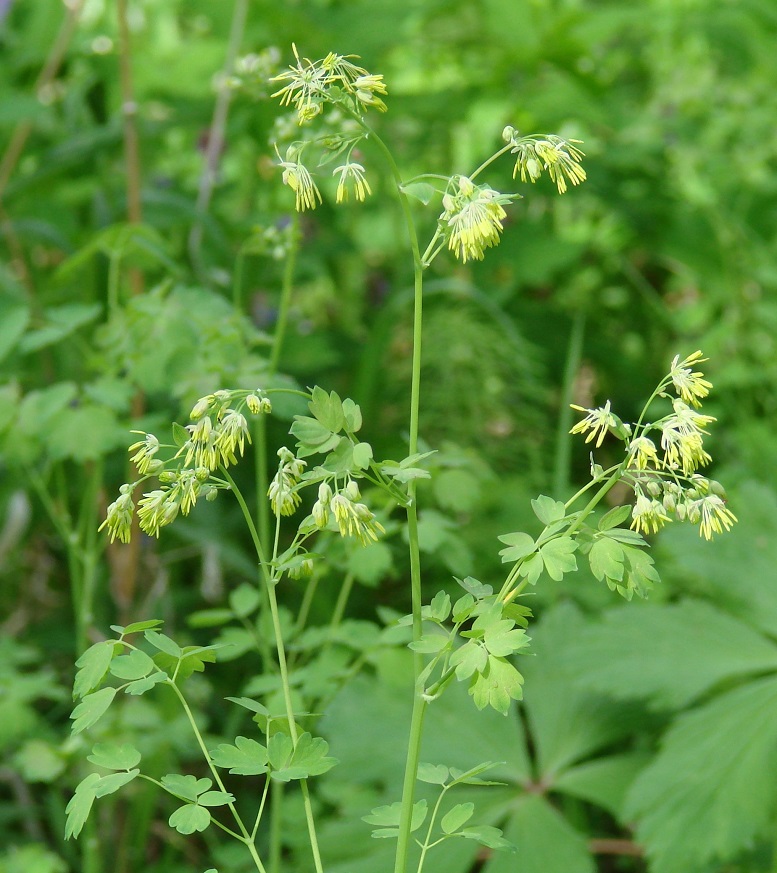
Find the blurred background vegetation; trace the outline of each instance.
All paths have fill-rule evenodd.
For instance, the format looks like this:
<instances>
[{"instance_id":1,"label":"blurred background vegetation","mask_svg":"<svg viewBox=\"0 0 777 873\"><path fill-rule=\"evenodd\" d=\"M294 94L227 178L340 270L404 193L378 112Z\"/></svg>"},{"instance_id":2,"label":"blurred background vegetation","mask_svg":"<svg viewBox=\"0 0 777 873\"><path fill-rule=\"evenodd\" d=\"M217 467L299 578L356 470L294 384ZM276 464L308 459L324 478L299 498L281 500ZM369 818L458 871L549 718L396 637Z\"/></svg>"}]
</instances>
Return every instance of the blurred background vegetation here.
<instances>
[{"instance_id":1,"label":"blurred background vegetation","mask_svg":"<svg viewBox=\"0 0 777 873\"><path fill-rule=\"evenodd\" d=\"M574 400L587 407L609 399L624 420L636 414L674 355L704 350L715 391L705 411L718 418L709 447L740 523L731 535L703 546L692 532L668 530L653 545L664 583L649 604L622 605L581 572L570 584L545 583L532 602L539 618L520 719L484 718L454 696L440 708L431 759L465 766L467 753L507 762L487 812L519 845L518 855L440 857L438 869L498 873L757 873L777 870L777 413L777 6L769 0L341 0L271 3L260 0L5 0L0 3L0 823L0 873L198 871L210 866L203 843L180 844L167 833L165 803L143 791L104 807L103 818L78 844L62 844L64 806L79 777L83 748L66 737L73 659L112 623L157 616L193 641L210 632L185 624L190 611L224 606L231 591L254 572L236 514L226 500L204 507L159 541L109 548L95 530L126 471L127 431L184 419L196 397L223 386L255 387L266 379L293 204L272 162L280 110L257 80L239 82L233 60L252 52L270 74L290 63L292 41L306 57L354 53L389 84L389 112L378 121L407 178L421 172L467 172L498 147L503 126L582 139L588 182L559 198L551 183L516 184L507 161L485 174L493 188L520 191L501 244L481 262L462 266L440 257L428 278L421 433L439 453L420 499L429 594L458 576L499 577L497 534L529 524L529 501L540 489L563 498L589 475L587 450L567 443L563 388L574 376ZM333 196L303 218L290 322L274 381L335 389L363 406L366 438L381 455L403 457L409 387L412 276L400 216L388 208L389 182L371 173L374 196L354 208L333 208ZM386 847L370 840L358 817L396 792L405 728L398 658L369 649L367 672L339 688L320 725L343 764L323 780L319 799L332 871L384 870ZM355 619L376 622L375 602L408 609L402 544L391 539L367 559L342 556L357 582L348 610ZM195 751L175 728L173 709L144 700L104 730L137 732L161 772L195 766ZM200 717L214 739L226 734L219 697L241 691L253 665L237 659L193 680ZM308 870L292 797L284 832L284 870ZM340 584L329 577L312 603L313 617L329 615ZM269 436L273 453L297 409L278 409ZM356 729L366 710L382 714L383 734L366 738ZM211 847L220 869L239 871L241 861ZM420 225L431 233L437 213L418 209ZM284 592L289 610L297 611L303 588ZM362 643L339 640L352 655Z\"/></svg>"}]
</instances>

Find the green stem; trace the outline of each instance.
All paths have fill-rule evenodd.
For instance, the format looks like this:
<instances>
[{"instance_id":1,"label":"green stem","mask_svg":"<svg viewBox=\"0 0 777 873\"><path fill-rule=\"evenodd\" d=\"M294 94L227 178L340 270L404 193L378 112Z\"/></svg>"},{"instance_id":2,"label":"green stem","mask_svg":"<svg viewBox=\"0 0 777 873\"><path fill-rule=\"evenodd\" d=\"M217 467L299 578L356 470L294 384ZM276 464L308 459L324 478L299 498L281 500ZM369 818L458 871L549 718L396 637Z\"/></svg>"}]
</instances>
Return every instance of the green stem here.
<instances>
[{"instance_id":1,"label":"green stem","mask_svg":"<svg viewBox=\"0 0 777 873\"><path fill-rule=\"evenodd\" d=\"M556 438L552 494L558 501L569 489L569 476L571 452L571 442L568 435L572 425L573 411L570 405L573 399L574 383L581 362L586 317L585 312L580 310L575 315L567 349Z\"/></svg>"},{"instance_id":2,"label":"green stem","mask_svg":"<svg viewBox=\"0 0 777 873\"><path fill-rule=\"evenodd\" d=\"M273 780L271 787L271 794L269 846L269 873L280 873L282 843L283 821L282 813L285 784Z\"/></svg>"},{"instance_id":3,"label":"green stem","mask_svg":"<svg viewBox=\"0 0 777 873\"><path fill-rule=\"evenodd\" d=\"M269 371L272 375L277 371L278 365L287 327L292 293L297 254L299 246L299 218L298 213L294 212L292 218L290 245L285 264L284 269L278 315L269 364Z\"/></svg>"},{"instance_id":4,"label":"green stem","mask_svg":"<svg viewBox=\"0 0 777 873\"><path fill-rule=\"evenodd\" d=\"M178 687L173 681L165 683L174 691L185 713L196 739L198 745L207 763L216 784L221 792L228 793L219 773L212 761L187 701ZM251 836L238 813L234 803L230 802L226 805L232 814L240 832L240 839L246 845L257 868L262 873L266 873L265 868L258 854Z\"/></svg>"},{"instance_id":5,"label":"green stem","mask_svg":"<svg viewBox=\"0 0 777 873\"><path fill-rule=\"evenodd\" d=\"M418 450L422 348L423 302L423 264L416 230L408 197L404 192L401 175L388 147L362 120L358 119L363 128L381 151L394 179L401 208L404 216L413 259L414 279L413 354L412 366L409 441L409 455L415 454ZM414 652L413 662L415 675L413 707L402 795L398 840L394 868L395 873L406 873L411 835L412 816L426 702L422 696L423 688L418 680L423 667L423 655ZM407 514L408 522L413 639L418 642L422 633L421 618L422 596L421 571L416 500L416 481L409 482Z\"/></svg>"}]
</instances>

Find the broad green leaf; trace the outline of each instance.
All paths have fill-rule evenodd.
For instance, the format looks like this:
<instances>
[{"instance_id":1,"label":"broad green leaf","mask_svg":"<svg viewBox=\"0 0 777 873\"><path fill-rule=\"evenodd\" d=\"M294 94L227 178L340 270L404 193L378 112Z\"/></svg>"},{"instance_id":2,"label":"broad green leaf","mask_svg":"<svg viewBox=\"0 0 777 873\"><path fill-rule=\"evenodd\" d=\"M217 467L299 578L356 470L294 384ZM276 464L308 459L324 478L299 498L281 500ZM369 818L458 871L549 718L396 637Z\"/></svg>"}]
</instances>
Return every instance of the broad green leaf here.
<instances>
[{"instance_id":1,"label":"broad green leaf","mask_svg":"<svg viewBox=\"0 0 777 873\"><path fill-rule=\"evenodd\" d=\"M30 319L30 310L26 305L9 301L0 304L0 361L12 351L24 333Z\"/></svg>"},{"instance_id":2,"label":"broad green leaf","mask_svg":"<svg viewBox=\"0 0 777 873\"><path fill-rule=\"evenodd\" d=\"M470 471L463 469L446 469L435 475L432 486L438 505L443 509L458 513L467 513L473 511L481 497L481 480Z\"/></svg>"},{"instance_id":3,"label":"broad green leaf","mask_svg":"<svg viewBox=\"0 0 777 873\"><path fill-rule=\"evenodd\" d=\"M470 802L456 804L443 816L440 822L440 826L444 833L448 834L452 834L459 830L474 814L474 803Z\"/></svg>"},{"instance_id":4,"label":"broad green leaf","mask_svg":"<svg viewBox=\"0 0 777 873\"><path fill-rule=\"evenodd\" d=\"M529 534L522 532L513 533L499 536L498 539L508 545L508 548L502 549L499 553L502 558L502 563L513 563L524 558L534 552L536 547L535 541Z\"/></svg>"},{"instance_id":5,"label":"broad green leaf","mask_svg":"<svg viewBox=\"0 0 777 873\"><path fill-rule=\"evenodd\" d=\"M129 680L135 680L140 679L148 675L155 667L154 662L149 656L140 650L136 649L131 651L127 654L116 657L112 660L110 667L110 671L112 675L120 679Z\"/></svg>"},{"instance_id":6,"label":"broad green leaf","mask_svg":"<svg viewBox=\"0 0 777 873\"><path fill-rule=\"evenodd\" d=\"M504 824L505 838L518 849L517 857L503 852L493 854L484 868L484 873L566 873L595 873L597 866L588 849L586 837L575 830L563 816L543 797L528 793L514 804L511 818Z\"/></svg>"},{"instance_id":7,"label":"broad green leaf","mask_svg":"<svg viewBox=\"0 0 777 873\"><path fill-rule=\"evenodd\" d=\"M557 501L545 495L542 495L531 501L532 508L536 516L545 526L550 525L562 519L566 516L566 507L561 501Z\"/></svg>"},{"instance_id":8,"label":"broad green leaf","mask_svg":"<svg viewBox=\"0 0 777 873\"><path fill-rule=\"evenodd\" d=\"M244 618L250 615L259 605L261 598L261 594L256 586L247 583L243 583L229 594L229 604L234 613L240 618Z\"/></svg>"},{"instance_id":9,"label":"broad green leaf","mask_svg":"<svg viewBox=\"0 0 777 873\"><path fill-rule=\"evenodd\" d=\"M548 575L555 581L560 581L565 573L574 571L578 568L574 554L577 548L577 543L572 537L562 536L553 539L543 545L539 552Z\"/></svg>"},{"instance_id":10,"label":"broad green leaf","mask_svg":"<svg viewBox=\"0 0 777 873\"><path fill-rule=\"evenodd\" d=\"M627 792L639 771L643 769L650 759L650 755L645 752L616 755L587 761L561 773L554 781L554 789L597 805L605 809L616 818L622 817L623 805Z\"/></svg>"},{"instance_id":11,"label":"broad green leaf","mask_svg":"<svg viewBox=\"0 0 777 873\"><path fill-rule=\"evenodd\" d=\"M119 772L101 777L99 781L94 784L94 791L95 797L100 797L112 794L131 781L141 772L137 768L127 772Z\"/></svg>"},{"instance_id":12,"label":"broad green leaf","mask_svg":"<svg viewBox=\"0 0 777 873\"><path fill-rule=\"evenodd\" d=\"M578 678L579 672L570 670L566 653L574 642L584 631L587 624L578 609L567 603L546 611L541 621L532 626L532 652L536 657L522 659L521 666L526 678L525 707L535 744L538 775L550 783L569 766L590 756L592 752L605 747L633 731L633 716L629 720L622 704L595 696Z\"/></svg>"},{"instance_id":13,"label":"broad green leaf","mask_svg":"<svg viewBox=\"0 0 777 873\"><path fill-rule=\"evenodd\" d=\"M345 427L350 433L355 434L362 428L362 415L360 407L351 398L347 398L342 401L342 409L345 423Z\"/></svg>"},{"instance_id":14,"label":"broad green leaf","mask_svg":"<svg viewBox=\"0 0 777 873\"><path fill-rule=\"evenodd\" d=\"M607 512L599 521L597 526L599 531L608 531L616 527L631 516L632 507L628 505L624 505L615 507Z\"/></svg>"},{"instance_id":15,"label":"broad green leaf","mask_svg":"<svg viewBox=\"0 0 777 873\"><path fill-rule=\"evenodd\" d=\"M198 797L198 804L208 807L214 807L226 805L235 802L235 797L231 793L220 791L207 791Z\"/></svg>"},{"instance_id":16,"label":"broad green leaf","mask_svg":"<svg viewBox=\"0 0 777 873\"><path fill-rule=\"evenodd\" d=\"M83 462L95 460L125 443L125 432L123 427L119 425L116 413L104 406L86 402L81 405L64 409L52 419L46 434L50 457L56 460L69 459L78 462Z\"/></svg>"},{"instance_id":17,"label":"broad green leaf","mask_svg":"<svg viewBox=\"0 0 777 873\"><path fill-rule=\"evenodd\" d=\"M342 429L345 422L343 404L337 393L333 391L328 394L320 386L315 386L312 392L312 398L309 404L310 411L317 420L330 432L337 433Z\"/></svg>"},{"instance_id":18,"label":"broad green leaf","mask_svg":"<svg viewBox=\"0 0 777 873\"><path fill-rule=\"evenodd\" d=\"M777 676L768 676L726 692L696 709L679 717L664 738L660 753L635 781L627 798L625 815L637 821L637 837L646 847L652 868L657 873L701 869L711 862L732 859L760 839L771 839L774 827L773 816L777 793Z\"/></svg>"},{"instance_id":19,"label":"broad green leaf","mask_svg":"<svg viewBox=\"0 0 777 873\"><path fill-rule=\"evenodd\" d=\"M75 676L73 692L75 697L82 697L99 685L109 669L116 645L113 640L106 640L93 645L78 658L76 665L79 669Z\"/></svg>"},{"instance_id":20,"label":"broad green leaf","mask_svg":"<svg viewBox=\"0 0 777 873\"><path fill-rule=\"evenodd\" d=\"M418 780L426 783L433 784L444 785L448 778L449 772L448 767L441 765L435 765L421 762L418 767L417 776Z\"/></svg>"},{"instance_id":21,"label":"broad green leaf","mask_svg":"<svg viewBox=\"0 0 777 873\"><path fill-rule=\"evenodd\" d=\"M141 761L141 753L130 744L97 743L92 749L92 753L88 756L87 760L103 768L115 770L129 770L135 767Z\"/></svg>"},{"instance_id":22,"label":"broad green leaf","mask_svg":"<svg viewBox=\"0 0 777 873\"><path fill-rule=\"evenodd\" d=\"M361 817L366 823L388 828L399 828L402 804L398 802L374 808L369 815ZM423 823L427 815L428 809L426 800L421 800L414 803L411 821L411 831L417 830ZM396 832L385 836L396 836Z\"/></svg>"},{"instance_id":23,"label":"broad green leaf","mask_svg":"<svg viewBox=\"0 0 777 873\"><path fill-rule=\"evenodd\" d=\"M472 640L459 647L451 656L449 662L451 666L456 668L456 677L460 682L469 678L474 674L482 672L486 667L488 660L488 650L477 641Z\"/></svg>"},{"instance_id":24,"label":"broad green leaf","mask_svg":"<svg viewBox=\"0 0 777 873\"><path fill-rule=\"evenodd\" d=\"M353 462L358 469L367 470L373 457L372 445L364 442L360 442L353 446L352 452Z\"/></svg>"},{"instance_id":25,"label":"broad green leaf","mask_svg":"<svg viewBox=\"0 0 777 873\"><path fill-rule=\"evenodd\" d=\"M542 556L538 553L529 555L519 567L519 575L526 578L531 585L535 585L542 573L544 566Z\"/></svg>"},{"instance_id":26,"label":"broad green leaf","mask_svg":"<svg viewBox=\"0 0 777 873\"><path fill-rule=\"evenodd\" d=\"M436 189L430 183L419 181L402 184L401 189L403 193L419 201L425 206L429 204L436 193Z\"/></svg>"},{"instance_id":27,"label":"broad green leaf","mask_svg":"<svg viewBox=\"0 0 777 873\"><path fill-rule=\"evenodd\" d=\"M187 619L187 623L190 627L197 628L215 627L230 622L234 617L233 609L221 608L198 610L198 611L190 614Z\"/></svg>"},{"instance_id":28,"label":"broad green leaf","mask_svg":"<svg viewBox=\"0 0 777 873\"><path fill-rule=\"evenodd\" d=\"M606 577L618 581L623 580L625 556L623 547L615 541L606 537L601 537L594 541L588 556L592 573L600 582Z\"/></svg>"},{"instance_id":29,"label":"broad green leaf","mask_svg":"<svg viewBox=\"0 0 777 873\"><path fill-rule=\"evenodd\" d=\"M170 793L185 800L195 802L200 795L209 790L212 783L211 779L205 777L198 779L194 775L168 774L161 778L162 786Z\"/></svg>"},{"instance_id":30,"label":"broad green leaf","mask_svg":"<svg viewBox=\"0 0 777 873\"><path fill-rule=\"evenodd\" d=\"M515 851L515 846L507 840L503 838L501 829L491 826L482 825L466 828L458 832L457 836L475 841L489 848L497 850Z\"/></svg>"},{"instance_id":31,"label":"broad green leaf","mask_svg":"<svg viewBox=\"0 0 777 873\"><path fill-rule=\"evenodd\" d=\"M158 654L153 658L157 666L167 671L171 675L175 672L178 680L186 679L195 672L203 672L206 663L214 663L216 659L216 651L220 649L223 644L217 644L209 647L188 646L182 649L180 659L164 651Z\"/></svg>"},{"instance_id":32,"label":"broad green leaf","mask_svg":"<svg viewBox=\"0 0 777 873\"><path fill-rule=\"evenodd\" d=\"M152 629L144 631L144 636L149 643L157 649L177 659L181 657L182 651L180 647L169 637L164 634Z\"/></svg>"},{"instance_id":33,"label":"broad green leaf","mask_svg":"<svg viewBox=\"0 0 777 873\"><path fill-rule=\"evenodd\" d=\"M116 688L107 687L95 692L85 695L81 701L74 709L70 717L73 721L71 729L72 734L77 734L95 724L108 709L116 694Z\"/></svg>"},{"instance_id":34,"label":"broad green leaf","mask_svg":"<svg viewBox=\"0 0 777 873\"><path fill-rule=\"evenodd\" d=\"M169 825L182 834L190 834L206 830L211 821L211 817L210 813L206 808L193 804L186 804L173 812L168 821Z\"/></svg>"},{"instance_id":35,"label":"broad green leaf","mask_svg":"<svg viewBox=\"0 0 777 873\"><path fill-rule=\"evenodd\" d=\"M470 575L462 579L454 577L456 581L464 590L475 598L480 599L488 596L492 594L493 590L492 586L482 583Z\"/></svg>"},{"instance_id":36,"label":"broad green leaf","mask_svg":"<svg viewBox=\"0 0 777 873\"><path fill-rule=\"evenodd\" d=\"M227 697L225 699L253 712L265 716L269 716L270 714L269 710L261 704L249 698L245 697L236 698L234 697Z\"/></svg>"},{"instance_id":37,"label":"broad green leaf","mask_svg":"<svg viewBox=\"0 0 777 873\"><path fill-rule=\"evenodd\" d=\"M235 745L221 744L215 749L210 751L211 758L217 767L228 768L230 773L240 775L257 775L267 772L268 758L267 750L265 746L249 738L238 736L235 740Z\"/></svg>"},{"instance_id":38,"label":"broad green leaf","mask_svg":"<svg viewBox=\"0 0 777 873\"><path fill-rule=\"evenodd\" d=\"M615 608L603 614L601 621L583 629L568 641L565 660L566 668L576 685L623 699L642 699L659 709L673 709L687 705L707 693L718 684L740 677L777 669L777 646L740 621L704 601L686 600L676 604L650 604Z\"/></svg>"},{"instance_id":39,"label":"broad green leaf","mask_svg":"<svg viewBox=\"0 0 777 873\"><path fill-rule=\"evenodd\" d=\"M183 426L174 421L172 424L172 432L174 441L178 447L182 447L189 441L190 435L189 431Z\"/></svg>"},{"instance_id":40,"label":"broad green leaf","mask_svg":"<svg viewBox=\"0 0 777 873\"><path fill-rule=\"evenodd\" d=\"M484 636L484 644L491 655L499 657L506 657L515 653L529 645L530 639L524 630L514 628L513 621L503 620L499 624L486 629Z\"/></svg>"},{"instance_id":41,"label":"broad green leaf","mask_svg":"<svg viewBox=\"0 0 777 873\"><path fill-rule=\"evenodd\" d=\"M125 627L113 625L111 626L111 630L123 636L129 635L134 633L156 628L162 626L164 622L161 620L147 620L144 621L133 623Z\"/></svg>"},{"instance_id":42,"label":"broad green leaf","mask_svg":"<svg viewBox=\"0 0 777 873\"><path fill-rule=\"evenodd\" d=\"M296 416L293 424L290 429L290 433L297 438L297 444L299 448L298 454L303 457L314 453L325 453L331 451L340 443L341 437L331 431L315 419L305 416Z\"/></svg>"},{"instance_id":43,"label":"broad green leaf","mask_svg":"<svg viewBox=\"0 0 777 873\"><path fill-rule=\"evenodd\" d=\"M408 644L409 648L414 651L424 654L434 654L439 652L447 646L449 642L449 636L446 632L437 630L423 635L419 639Z\"/></svg>"},{"instance_id":44,"label":"broad green leaf","mask_svg":"<svg viewBox=\"0 0 777 873\"><path fill-rule=\"evenodd\" d=\"M46 323L41 327L26 334L19 344L20 350L25 353L38 350L56 343L65 338L82 326L99 317L103 308L98 304L76 303L69 303L58 306L48 307L45 311L45 317ZM0 334L0 344L3 339Z\"/></svg>"},{"instance_id":45,"label":"broad green leaf","mask_svg":"<svg viewBox=\"0 0 777 873\"><path fill-rule=\"evenodd\" d=\"M327 756L329 745L322 737L312 737L310 733L304 732L299 737L291 761L293 766L305 769L309 776L319 775L327 771L337 763L337 759Z\"/></svg>"},{"instance_id":46,"label":"broad green leaf","mask_svg":"<svg viewBox=\"0 0 777 873\"><path fill-rule=\"evenodd\" d=\"M96 773L91 773L77 785L75 792L66 807L65 839L77 838L81 831L88 817L95 799L94 789L101 777Z\"/></svg>"},{"instance_id":47,"label":"broad green leaf","mask_svg":"<svg viewBox=\"0 0 777 873\"><path fill-rule=\"evenodd\" d=\"M484 709L487 705L503 715L507 715L512 700L519 700L522 696L523 677L513 665L503 659L489 656L486 670L473 677L469 690L478 709Z\"/></svg>"},{"instance_id":48,"label":"broad green leaf","mask_svg":"<svg viewBox=\"0 0 777 873\"><path fill-rule=\"evenodd\" d=\"M155 685L169 680L169 676L164 671L157 671L146 677L129 683L125 688L125 693L135 696L141 695L154 687Z\"/></svg>"}]
</instances>

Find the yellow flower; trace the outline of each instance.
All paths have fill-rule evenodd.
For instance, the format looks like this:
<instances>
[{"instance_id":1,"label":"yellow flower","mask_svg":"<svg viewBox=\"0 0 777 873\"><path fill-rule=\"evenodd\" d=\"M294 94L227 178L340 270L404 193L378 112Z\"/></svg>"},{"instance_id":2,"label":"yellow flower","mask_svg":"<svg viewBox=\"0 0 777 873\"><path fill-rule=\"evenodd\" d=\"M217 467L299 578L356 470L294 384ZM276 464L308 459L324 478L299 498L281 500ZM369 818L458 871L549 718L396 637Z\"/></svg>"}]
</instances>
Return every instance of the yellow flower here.
<instances>
[{"instance_id":1,"label":"yellow flower","mask_svg":"<svg viewBox=\"0 0 777 873\"><path fill-rule=\"evenodd\" d=\"M655 533L665 524L672 521L666 514L662 503L643 494L639 493L632 511L632 522L630 527L638 532Z\"/></svg>"},{"instance_id":2,"label":"yellow flower","mask_svg":"<svg viewBox=\"0 0 777 873\"><path fill-rule=\"evenodd\" d=\"M498 244L503 227L502 220L507 216L502 204L510 202L510 198L492 189L474 185L469 178L462 176L458 178L458 193L447 193L443 199L444 212L440 217L441 225L448 243L449 248L464 264L469 259L483 260L485 249Z\"/></svg>"},{"instance_id":3,"label":"yellow flower","mask_svg":"<svg viewBox=\"0 0 777 873\"><path fill-rule=\"evenodd\" d=\"M649 465L658 466L658 460L656 447L652 440L643 436L633 439L628 448L629 456L638 470L645 470Z\"/></svg>"},{"instance_id":4,"label":"yellow flower","mask_svg":"<svg viewBox=\"0 0 777 873\"><path fill-rule=\"evenodd\" d=\"M294 191L296 196L295 207L298 212L315 209L317 204L322 202L322 198L310 172L299 160L299 155L293 146L287 150L286 160L281 159L280 164L284 169L281 180ZM298 160L292 160L295 155Z\"/></svg>"},{"instance_id":5,"label":"yellow flower","mask_svg":"<svg viewBox=\"0 0 777 873\"><path fill-rule=\"evenodd\" d=\"M572 404L572 408L588 414L583 419L571 428L570 434L584 433L590 429L590 433L586 438L586 443L596 439L596 448L600 447L609 429L618 427L620 419L611 412L609 399L604 406L594 409L588 409Z\"/></svg>"},{"instance_id":6,"label":"yellow flower","mask_svg":"<svg viewBox=\"0 0 777 873\"><path fill-rule=\"evenodd\" d=\"M520 137L515 129L509 126L503 131L503 138L512 146L511 153L517 155L513 173L513 179L520 173L521 180L535 182L540 176L543 169L547 171L551 179L556 183L559 193L564 193L567 189L567 181L576 186L586 180L586 173L580 163L585 154L575 146L581 141L573 139L567 140L555 135L532 136Z\"/></svg>"},{"instance_id":7,"label":"yellow flower","mask_svg":"<svg viewBox=\"0 0 777 873\"><path fill-rule=\"evenodd\" d=\"M699 407L701 399L707 396L712 385L709 381L703 378L703 373L692 371L692 365L708 360L702 356L702 351L698 350L680 362L679 355L673 359L670 370L670 378L682 401L695 407Z\"/></svg>"},{"instance_id":8,"label":"yellow flower","mask_svg":"<svg viewBox=\"0 0 777 873\"><path fill-rule=\"evenodd\" d=\"M727 508L723 499L716 495L711 494L704 497L696 503L700 513L700 535L710 541L714 533L722 533L724 529L728 531L737 520L736 516Z\"/></svg>"},{"instance_id":9,"label":"yellow flower","mask_svg":"<svg viewBox=\"0 0 777 873\"><path fill-rule=\"evenodd\" d=\"M357 200L363 202L367 194L372 193L369 185L365 177L365 171L363 166L357 163L349 162L333 170L333 175L340 174L336 194L336 202L339 203L348 199L348 183L353 185L354 193Z\"/></svg>"}]
</instances>

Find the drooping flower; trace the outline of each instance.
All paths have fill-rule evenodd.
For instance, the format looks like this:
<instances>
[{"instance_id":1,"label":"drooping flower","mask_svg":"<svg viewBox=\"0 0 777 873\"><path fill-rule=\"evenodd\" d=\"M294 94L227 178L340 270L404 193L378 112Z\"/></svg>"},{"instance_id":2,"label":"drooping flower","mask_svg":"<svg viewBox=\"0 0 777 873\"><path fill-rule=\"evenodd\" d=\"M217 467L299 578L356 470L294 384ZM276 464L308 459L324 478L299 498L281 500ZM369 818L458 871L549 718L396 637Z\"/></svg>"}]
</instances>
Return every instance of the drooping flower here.
<instances>
[{"instance_id":1,"label":"drooping flower","mask_svg":"<svg viewBox=\"0 0 777 873\"><path fill-rule=\"evenodd\" d=\"M449 248L463 264L469 259L482 260L486 249L498 244L503 226L502 221L507 215L502 205L511 202L511 198L485 186L477 186L468 177L459 176L457 180L458 191L446 193L443 199L444 210L439 220Z\"/></svg>"},{"instance_id":2,"label":"drooping flower","mask_svg":"<svg viewBox=\"0 0 777 873\"><path fill-rule=\"evenodd\" d=\"M134 463L139 474L144 475L153 471L154 461L154 457L160 446L158 439L152 434L139 431L131 431L134 433L144 434L144 439L133 444L129 447L128 451L137 453L129 459Z\"/></svg>"},{"instance_id":3,"label":"drooping flower","mask_svg":"<svg viewBox=\"0 0 777 873\"><path fill-rule=\"evenodd\" d=\"M521 137L516 129L508 125L503 132L504 140L512 146L511 153L516 155L516 162L513 172L513 179L519 174L523 182L530 181L534 183L541 175L543 170L547 171L552 181L556 183L559 193L566 193L568 182L576 186L587 179L586 173L580 163L585 154L576 146L581 142L572 138L568 140L555 135L534 135Z\"/></svg>"},{"instance_id":4,"label":"drooping flower","mask_svg":"<svg viewBox=\"0 0 777 873\"><path fill-rule=\"evenodd\" d=\"M708 540L712 539L714 533L721 533L730 530L733 524L737 522L737 518L727 507L724 500L715 494L708 494L695 503L700 513L699 523L701 536Z\"/></svg>"},{"instance_id":5,"label":"drooping flower","mask_svg":"<svg viewBox=\"0 0 777 873\"><path fill-rule=\"evenodd\" d=\"M130 486L125 484L121 486L119 498L108 506L106 517L98 529L99 531L107 526L111 543L118 537L121 542L126 543L130 542L134 504L132 500Z\"/></svg>"},{"instance_id":6,"label":"drooping flower","mask_svg":"<svg viewBox=\"0 0 777 873\"><path fill-rule=\"evenodd\" d=\"M596 440L596 448L600 447L609 429L618 427L622 422L611 410L611 405L609 399L602 408L589 409L572 404L572 408L588 414L570 429L571 434L581 434L591 430L585 441L587 443Z\"/></svg>"},{"instance_id":7,"label":"drooping flower","mask_svg":"<svg viewBox=\"0 0 777 873\"><path fill-rule=\"evenodd\" d=\"M693 365L706 361L701 351L698 350L681 361L678 356L673 359L670 370L670 378L682 401L695 407L699 407L703 398L707 396L712 385L709 381L703 378L703 373L692 370Z\"/></svg>"},{"instance_id":8,"label":"drooping flower","mask_svg":"<svg viewBox=\"0 0 777 873\"><path fill-rule=\"evenodd\" d=\"M322 203L322 197L309 170L299 161L299 151L292 146L287 149L286 159L280 159L279 153L280 164L284 169L282 176L283 183L288 185L296 195L295 204L296 211L315 210L317 203Z\"/></svg>"},{"instance_id":9,"label":"drooping flower","mask_svg":"<svg viewBox=\"0 0 777 873\"><path fill-rule=\"evenodd\" d=\"M355 197L359 201L363 202L368 194L372 193L369 185L366 179L364 167L356 162L349 162L333 170L333 175L341 174L340 175L336 191L336 202L348 201L349 187L352 184Z\"/></svg>"},{"instance_id":10,"label":"drooping flower","mask_svg":"<svg viewBox=\"0 0 777 873\"><path fill-rule=\"evenodd\" d=\"M655 533L665 524L672 520L666 514L663 504L639 491L632 512L632 522L630 527L638 532Z\"/></svg>"}]
</instances>

